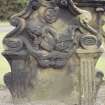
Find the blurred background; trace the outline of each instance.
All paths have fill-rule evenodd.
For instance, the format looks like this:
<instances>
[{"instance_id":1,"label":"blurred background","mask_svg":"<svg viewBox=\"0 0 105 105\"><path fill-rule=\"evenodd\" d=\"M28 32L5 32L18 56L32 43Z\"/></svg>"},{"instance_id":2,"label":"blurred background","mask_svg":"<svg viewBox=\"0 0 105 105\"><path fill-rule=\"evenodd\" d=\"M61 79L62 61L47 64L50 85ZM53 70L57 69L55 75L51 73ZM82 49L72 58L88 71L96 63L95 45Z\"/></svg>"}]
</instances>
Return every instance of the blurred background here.
<instances>
[{"instance_id":1,"label":"blurred background","mask_svg":"<svg viewBox=\"0 0 105 105\"><path fill-rule=\"evenodd\" d=\"M10 67L8 63L5 58L1 55L2 50L3 52L3 48L2 41L4 36L14 28L15 27L12 27L9 23L9 18L13 15L21 11L26 5L28 1L29 0L0 0L0 88L4 85L3 78L4 74L10 71ZM99 60L96 66L96 69L101 71L105 73L105 54L103 54L101 58Z\"/></svg>"},{"instance_id":2,"label":"blurred background","mask_svg":"<svg viewBox=\"0 0 105 105\"><path fill-rule=\"evenodd\" d=\"M8 20L10 17L11 16L16 13L17 13L24 8L25 4L26 5L28 0L0 0L0 20L3 21Z\"/></svg>"}]
</instances>

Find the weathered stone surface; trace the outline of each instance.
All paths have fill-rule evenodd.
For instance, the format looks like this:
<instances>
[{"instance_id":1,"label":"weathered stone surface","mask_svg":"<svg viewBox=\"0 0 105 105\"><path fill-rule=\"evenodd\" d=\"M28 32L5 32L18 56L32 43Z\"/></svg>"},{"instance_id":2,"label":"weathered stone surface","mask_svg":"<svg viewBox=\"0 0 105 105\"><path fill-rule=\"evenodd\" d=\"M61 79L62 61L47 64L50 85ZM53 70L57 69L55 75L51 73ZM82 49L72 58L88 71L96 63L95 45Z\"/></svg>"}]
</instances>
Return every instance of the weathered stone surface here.
<instances>
[{"instance_id":1,"label":"weathered stone surface","mask_svg":"<svg viewBox=\"0 0 105 105\"><path fill-rule=\"evenodd\" d=\"M100 45L102 44L100 35L102 34L99 27L99 23L95 28L93 24L98 20L93 21L91 10L90 12L84 9L81 9L75 5L75 3L71 0L45 0L41 3L40 0L31 0L25 10L11 18L11 24L17 27L4 38L3 43L6 48L3 54L10 64L11 68L11 72L6 74L4 77L4 81L10 91L13 98L16 102L20 101L20 100L24 102L26 100L32 102L38 102L44 105L44 102L49 105L51 103L65 105L94 105L95 101L95 98L99 84L101 83L102 77L96 77L95 65L102 52ZM100 79L97 83L96 78ZM97 17L96 12L93 14Z\"/></svg>"}]
</instances>

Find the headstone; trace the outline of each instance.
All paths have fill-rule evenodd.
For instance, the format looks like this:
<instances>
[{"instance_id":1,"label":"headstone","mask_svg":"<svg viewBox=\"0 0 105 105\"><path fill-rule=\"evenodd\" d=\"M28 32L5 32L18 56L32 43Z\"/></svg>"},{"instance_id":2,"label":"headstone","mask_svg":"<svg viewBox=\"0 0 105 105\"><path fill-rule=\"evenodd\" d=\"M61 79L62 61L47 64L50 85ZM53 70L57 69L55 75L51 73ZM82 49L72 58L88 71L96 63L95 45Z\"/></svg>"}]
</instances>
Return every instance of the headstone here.
<instances>
[{"instance_id":1,"label":"headstone","mask_svg":"<svg viewBox=\"0 0 105 105\"><path fill-rule=\"evenodd\" d=\"M101 19L99 16L100 11L94 11L93 13L94 7L92 10L83 8L74 3L72 0L30 0L26 8L22 12L11 17L11 24L16 27L12 32L11 32L4 38L3 43L5 47L5 51L1 54L7 59L10 64L11 68L11 72L7 73L4 77L4 81L10 92L13 98L17 102L29 102L34 104L32 105L94 105L96 101L96 96L98 92L100 86L102 81L103 75L97 74L95 70L95 66L99 58L103 52L103 50L101 47L102 43L101 38L103 34L101 28L100 28L102 24ZM102 13L105 11L101 11L101 15Z\"/></svg>"}]
</instances>

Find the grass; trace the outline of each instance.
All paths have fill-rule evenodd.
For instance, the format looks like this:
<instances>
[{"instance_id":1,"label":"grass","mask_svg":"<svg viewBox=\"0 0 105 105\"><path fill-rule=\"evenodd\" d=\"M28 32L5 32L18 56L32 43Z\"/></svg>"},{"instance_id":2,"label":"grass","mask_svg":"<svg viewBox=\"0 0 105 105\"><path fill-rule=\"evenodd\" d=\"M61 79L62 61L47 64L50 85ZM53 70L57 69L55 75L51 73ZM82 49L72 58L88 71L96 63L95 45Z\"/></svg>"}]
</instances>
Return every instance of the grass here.
<instances>
[{"instance_id":1,"label":"grass","mask_svg":"<svg viewBox=\"0 0 105 105\"><path fill-rule=\"evenodd\" d=\"M0 26L9 26L11 24L5 21L0 21Z\"/></svg>"},{"instance_id":2,"label":"grass","mask_svg":"<svg viewBox=\"0 0 105 105\"><path fill-rule=\"evenodd\" d=\"M0 56L0 85L4 85L3 78L4 74L10 71L10 68L8 63L5 58L1 55Z\"/></svg>"},{"instance_id":3,"label":"grass","mask_svg":"<svg viewBox=\"0 0 105 105\"><path fill-rule=\"evenodd\" d=\"M6 34L7 33L0 33L0 51L4 50L3 49L2 41L4 37Z\"/></svg>"},{"instance_id":4,"label":"grass","mask_svg":"<svg viewBox=\"0 0 105 105\"><path fill-rule=\"evenodd\" d=\"M96 68L101 71L105 74L105 54L103 54L100 58L97 63ZM105 80L105 77L104 78Z\"/></svg>"},{"instance_id":5,"label":"grass","mask_svg":"<svg viewBox=\"0 0 105 105\"><path fill-rule=\"evenodd\" d=\"M0 54L0 87L2 85L4 85L3 78L4 74L10 71L10 68L8 63L4 57ZM0 33L0 53L3 51L2 40L3 38L6 34L7 33Z\"/></svg>"}]
</instances>

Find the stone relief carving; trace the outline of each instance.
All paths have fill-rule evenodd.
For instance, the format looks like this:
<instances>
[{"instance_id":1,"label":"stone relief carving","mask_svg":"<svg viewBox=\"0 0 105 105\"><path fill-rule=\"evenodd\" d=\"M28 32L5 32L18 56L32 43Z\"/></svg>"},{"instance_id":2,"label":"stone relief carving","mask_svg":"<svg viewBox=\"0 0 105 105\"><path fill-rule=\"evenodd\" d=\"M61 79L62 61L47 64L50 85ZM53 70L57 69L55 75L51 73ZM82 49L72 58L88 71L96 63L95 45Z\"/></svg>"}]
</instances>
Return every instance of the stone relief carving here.
<instances>
[{"instance_id":1,"label":"stone relief carving","mask_svg":"<svg viewBox=\"0 0 105 105\"><path fill-rule=\"evenodd\" d=\"M79 65L81 61L85 66L81 64L81 69L86 68L86 64L90 64L89 65L94 68L88 70L92 70L95 68L93 67L96 62L97 61L93 62L93 59L89 59L87 58L93 58L97 60L100 55L96 53L101 53L100 51L96 52L100 49L101 43L100 37L98 31L90 25L89 24L92 19L92 14L88 11L81 9L75 5L75 3L71 0L30 0L25 10L24 10L20 13L11 17L11 24L16 27L12 32L11 32L4 38L3 43L5 47L5 51L3 52L3 56L7 59L10 64L11 68L11 72L6 74L4 78L5 83L10 91L13 97L22 98L26 97L30 93L27 91L33 90L37 90L40 91L40 89L38 90L38 86L41 87L40 84L37 83L39 80L38 74L40 70L40 73L47 70L48 69L52 69L52 71L58 72L59 70L66 73L66 75L71 75L72 73L73 72L79 72ZM87 54L86 58L88 59L88 61L81 59L80 61L81 55L83 53ZM77 77L76 81L79 81L78 74L77 75L73 77L73 82ZM77 68L75 66L76 64L78 71L70 69L73 67ZM61 85L64 89L61 89L63 95L63 91L67 88L66 86L65 88ZM64 77L65 82L67 78L67 82L69 77L69 76L67 76L66 79ZM51 97L56 96L55 91ZM96 73L95 72L92 74L90 74L90 77L94 75ZM95 92L91 93L92 99L94 94L94 93ZM81 103L81 105L88 105L85 103ZM94 49L94 51L90 55L92 49ZM77 50L82 48L82 53L81 54L81 50ZM50 88L54 87L51 84ZM98 85L101 82L97 82ZM72 86L74 84L70 84L72 88ZM91 105L93 101L87 103L91 103ZM89 60L90 60L91 63L89 63ZM79 85L76 87L79 88ZM82 76L82 72L81 70L81 74ZM88 77L85 79L89 79ZM92 81L94 80L90 80L90 82ZM90 86L90 88L94 87ZM81 92L77 92L78 94ZM37 94L37 91L36 92L35 94ZM59 82L58 79L57 82ZM95 83L94 86L96 86ZM84 54L83 57L84 59ZM96 55L95 57L93 56ZM83 96L81 99L82 100Z\"/></svg>"}]
</instances>

